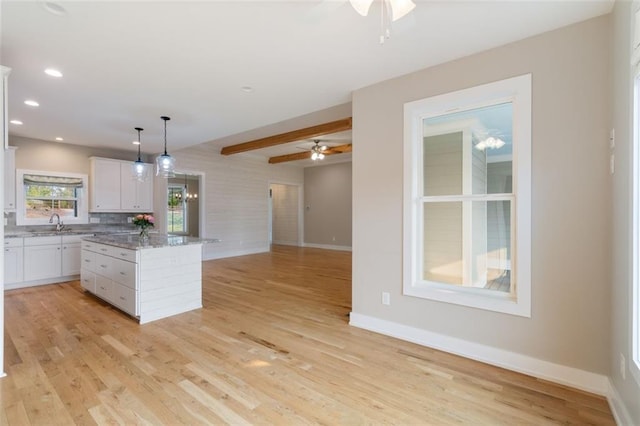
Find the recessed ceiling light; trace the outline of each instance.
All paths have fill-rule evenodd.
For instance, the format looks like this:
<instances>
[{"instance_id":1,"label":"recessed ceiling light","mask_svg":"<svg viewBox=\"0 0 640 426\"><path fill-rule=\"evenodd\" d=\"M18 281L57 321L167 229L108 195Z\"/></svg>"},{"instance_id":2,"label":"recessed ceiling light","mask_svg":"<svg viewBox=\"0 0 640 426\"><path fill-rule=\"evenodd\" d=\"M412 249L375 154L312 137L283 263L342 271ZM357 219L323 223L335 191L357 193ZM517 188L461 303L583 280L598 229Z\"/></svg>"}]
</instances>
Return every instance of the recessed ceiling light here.
<instances>
[{"instance_id":1,"label":"recessed ceiling light","mask_svg":"<svg viewBox=\"0 0 640 426\"><path fill-rule=\"evenodd\" d=\"M44 72L48 75L53 77L57 77L59 78L63 76L63 75L59 70L51 68L47 68Z\"/></svg>"},{"instance_id":2,"label":"recessed ceiling light","mask_svg":"<svg viewBox=\"0 0 640 426\"><path fill-rule=\"evenodd\" d=\"M42 7L47 11L55 15L62 16L66 14L67 12L65 8L58 3L50 1L45 1L41 3Z\"/></svg>"},{"instance_id":3,"label":"recessed ceiling light","mask_svg":"<svg viewBox=\"0 0 640 426\"><path fill-rule=\"evenodd\" d=\"M11 125L12 124L19 125L23 125L23 122L19 120L13 119L15 120L10 120Z\"/></svg>"},{"instance_id":4,"label":"recessed ceiling light","mask_svg":"<svg viewBox=\"0 0 640 426\"><path fill-rule=\"evenodd\" d=\"M55 140L58 141L63 141L65 140L61 137L56 137Z\"/></svg>"},{"instance_id":5,"label":"recessed ceiling light","mask_svg":"<svg viewBox=\"0 0 640 426\"><path fill-rule=\"evenodd\" d=\"M250 86L242 86L241 89L243 91L249 93L254 91L254 88Z\"/></svg>"},{"instance_id":6,"label":"recessed ceiling light","mask_svg":"<svg viewBox=\"0 0 640 426\"><path fill-rule=\"evenodd\" d=\"M38 107L39 105L39 103L33 100L25 100L24 103L29 106Z\"/></svg>"},{"instance_id":7,"label":"recessed ceiling light","mask_svg":"<svg viewBox=\"0 0 640 426\"><path fill-rule=\"evenodd\" d=\"M133 141L132 144L136 145L140 145L140 141Z\"/></svg>"}]
</instances>

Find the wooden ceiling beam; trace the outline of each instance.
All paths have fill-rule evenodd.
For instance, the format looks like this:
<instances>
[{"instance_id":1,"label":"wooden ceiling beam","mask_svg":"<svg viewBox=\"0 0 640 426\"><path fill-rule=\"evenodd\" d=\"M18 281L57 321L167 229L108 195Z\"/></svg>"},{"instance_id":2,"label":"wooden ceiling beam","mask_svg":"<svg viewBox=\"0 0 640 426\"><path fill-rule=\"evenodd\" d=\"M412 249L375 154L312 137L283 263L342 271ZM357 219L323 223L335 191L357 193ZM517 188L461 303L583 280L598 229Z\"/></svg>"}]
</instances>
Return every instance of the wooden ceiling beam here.
<instances>
[{"instance_id":1,"label":"wooden ceiling beam","mask_svg":"<svg viewBox=\"0 0 640 426\"><path fill-rule=\"evenodd\" d=\"M222 155L229 155L254 150L316 137L324 135L352 129L352 117L343 119L292 131L280 134L258 139L252 141L224 147L220 150Z\"/></svg>"},{"instance_id":2,"label":"wooden ceiling beam","mask_svg":"<svg viewBox=\"0 0 640 426\"><path fill-rule=\"evenodd\" d=\"M268 159L269 164L274 164L292 161L307 159L311 157L311 151L302 151L304 152L295 153L272 157ZM329 147L322 153L326 155L331 155L352 152L352 144L347 144L334 147Z\"/></svg>"}]
</instances>

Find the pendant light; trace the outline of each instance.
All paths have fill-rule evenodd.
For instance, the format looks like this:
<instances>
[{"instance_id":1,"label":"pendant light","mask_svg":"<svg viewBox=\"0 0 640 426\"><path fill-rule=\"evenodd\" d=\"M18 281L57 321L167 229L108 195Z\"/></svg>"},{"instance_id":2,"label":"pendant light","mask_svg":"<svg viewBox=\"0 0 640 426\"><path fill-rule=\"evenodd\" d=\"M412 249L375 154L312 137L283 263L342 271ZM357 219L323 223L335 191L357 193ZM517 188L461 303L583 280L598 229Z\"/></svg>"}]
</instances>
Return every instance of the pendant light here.
<instances>
[{"instance_id":1,"label":"pendant light","mask_svg":"<svg viewBox=\"0 0 640 426\"><path fill-rule=\"evenodd\" d=\"M140 139L141 132L145 129L137 127L135 129L138 133L138 138L136 142L132 142L138 146L138 155L137 160L133 163L132 168L132 172L133 178L137 180L142 182L146 181L148 173L148 168L146 164L141 160L141 137Z\"/></svg>"},{"instance_id":2,"label":"pendant light","mask_svg":"<svg viewBox=\"0 0 640 426\"><path fill-rule=\"evenodd\" d=\"M156 176L160 176L166 178L170 178L175 177L175 158L171 156L167 153L167 136L166 132L167 122L171 118L166 116L159 117L164 121L164 153L156 158Z\"/></svg>"}]
</instances>

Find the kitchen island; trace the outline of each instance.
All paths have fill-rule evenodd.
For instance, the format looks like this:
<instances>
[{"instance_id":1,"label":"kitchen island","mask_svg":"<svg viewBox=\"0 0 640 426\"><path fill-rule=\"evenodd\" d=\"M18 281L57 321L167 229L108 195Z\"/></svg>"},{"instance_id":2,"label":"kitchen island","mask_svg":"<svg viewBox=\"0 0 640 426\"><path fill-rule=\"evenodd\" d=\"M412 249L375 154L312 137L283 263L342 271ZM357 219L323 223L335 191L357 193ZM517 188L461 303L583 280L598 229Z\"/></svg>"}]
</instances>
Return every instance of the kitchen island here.
<instances>
[{"instance_id":1,"label":"kitchen island","mask_svg":"<svg viewBox=\"0 0 640 426\"><path fill-rule=\"evenodd\" d=\"M216 241L183 236L177 236L151 233L148 239L143 240L136 234L111 234L86 237L82 240L81 283L84 289L134 317L142 324L202 307L202 244Z\"/></svg>"}]
</instances>

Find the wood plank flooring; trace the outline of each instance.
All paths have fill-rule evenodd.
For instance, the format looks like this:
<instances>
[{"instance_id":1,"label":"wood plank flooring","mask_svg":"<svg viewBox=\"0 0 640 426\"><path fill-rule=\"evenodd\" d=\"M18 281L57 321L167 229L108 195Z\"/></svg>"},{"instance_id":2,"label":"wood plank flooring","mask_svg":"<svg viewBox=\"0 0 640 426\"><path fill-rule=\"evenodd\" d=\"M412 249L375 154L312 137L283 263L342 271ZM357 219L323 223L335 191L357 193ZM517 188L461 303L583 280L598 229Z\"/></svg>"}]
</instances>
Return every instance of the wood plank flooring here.
<instances>
[{"instance_id":1,"label":"wood plank flooring","mask_svg":"<svg viewBox=\"0 0 640 426\"><path fill-rule=\"evenodd\" d=\"M142 325L86 293L74 282L5 292L5 378L0 379L1 425L185 424L295 424L358 425L362 424L435 425L458 424L480 425L615 424L604 398L349 326L348 315L351 305L351 253L315 249L277 246L269 253L204 262L203 309Z\"/></svg>"}]
</instances>

